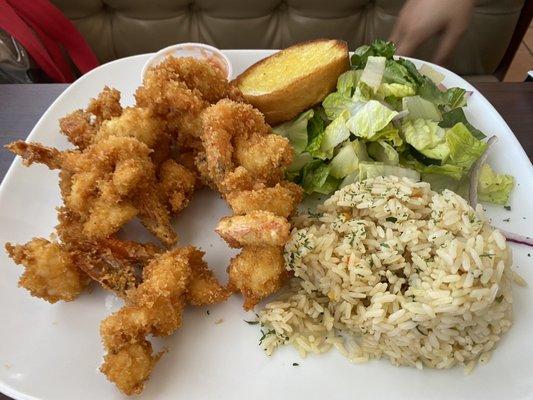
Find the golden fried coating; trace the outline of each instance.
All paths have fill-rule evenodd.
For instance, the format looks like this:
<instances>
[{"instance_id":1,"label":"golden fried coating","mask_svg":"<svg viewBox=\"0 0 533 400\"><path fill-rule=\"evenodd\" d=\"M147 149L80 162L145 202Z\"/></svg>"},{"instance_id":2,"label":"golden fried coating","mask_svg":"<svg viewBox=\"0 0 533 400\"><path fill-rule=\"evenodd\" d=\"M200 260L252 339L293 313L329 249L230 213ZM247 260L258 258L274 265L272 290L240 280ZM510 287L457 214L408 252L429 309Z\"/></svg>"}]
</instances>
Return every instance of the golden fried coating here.
<instances>
[{"instance_id":1,"label":"golden fried coating","mask_svg":"<svg viewBox=\"0 0 533 400\"><path fill-rule=\"evenodd\" d=\"M181 324L181 316L186 300L186 293L191 276L190 255L195 249L191 247L175 249L159 255L154 258L143 271L143 283L130 294L127 305L101 322L100 330L104 346L107 351L101 370L111 381L115 382L121 391L126 394L140 393L149 374L158 357L152 354L151 346L146 342L146 335L152 335L159 336L172 334Z\"/></svg>"},{"instance_id":2,"label":"golden fried coating","mask_svg":"<svg viewBox=\"0 0 533 400\"><path fill-rule=\"evenodd\" d=\"M163 120L154 115L152 111L147 108L129 107L124 109L121 115L104 121L94 137L93 142L105 140L111 136L132 137L143 143L149 148L154 150L151 156L157 166L170 157L171 149L171 140L166 130L166 125Z\"/></svg>"},{"instance_id":3,"label":"golden fried coating","mask_svg":"<svg viewBox=\"0 0 533 400\"><path fill-rule=\"evenodd\" d=\"M288 139L275 134L270 134L265 136L261 136L255 135L245 140L241 137L236 138L235 151L234 156L237 163L245 168L253 177L269 184L274 184L283 179L285 169L292 161L293 151Z\"/></svg>"},{"instance_id":4,"label":"golden fried coating","mask_svg":"<svg viewBox=\"0 0 533 400\"><path fill-rule=\"evenodd\" d=\"M281 246L285 244L289 238L290 228L290 223L284 218L267 211L252 211L245 215L241 215L226 217L220 220L215 231L232 247L257 246Z\"/></svg>"},{"instance_id":5,"label":"golden fried coating","mask_svg":"<svg viewBox=\"0 0 533 400\"><path fill-rule=\"evenodd\" d=\"M141 272L144 266L156 256L160 250L155 246L151 244L144 244L112 238L108 238L95 242L69 243L69 249L73 260L76 266L82 270L94 280L98 282L106 289L111 290L121 297L127 297L129 291L137 287L141 282Z\"/></svg>"},{"instance_id":6,"label":"golden fried coating","mask_svg":"<svg viewBox=\"0 0 533 400\"><path fill-rule=\"evenodd\" d=\"M72 301L81 293L88 284L90 280L75 264L69 252L59 244L40 238L35 238L23 245L13 245L7 242L5 247L8 254L17 264L21 264L26 268L19 281L19 286L28 290L32 296L41 298L51 303L61 300L66 301Z\"/></svg>"},{"instance_id":7,"label":"golden fried coating","mask_svg":"<svg viewBox=\"0 0 533 400\"><path fill-rule=\"evenodd\" d=\"M260 300L274 293L280 289L287 277L283 255L283 248L271 246L262 247L248 246L243 248L240 254L231 260L228 270L230 280L229 285L230 290L239 290L244 297L244 310L251 310Z\"/></svg>"},{"instance_id":8,"label":"golden fried coating","mask_svg":"<svg viewBox=\"0 0 533 400\"><path fill-rule=\"evenodd\" d=\"M91 100L86 110L78 110L59 120L61 132L67 136L70 142L77 146L81 150L93 143L94 137L103 121L119 116L122 112L122 108L120 104L120 92L115 89L111 89L106 86L96 99Z\"/></svg>"},{"instance_id":9,"label":"golden fried coating","mask_svg":"<svg viewBox=\"0 0 533 400\"><path fill-rule=\"evenodd\" d=\"M161 166L158 172L159 178L159 187L163 195L168 201L172 212L177 213L182 210L188 205L196 186L196 178L194 173L182 165L179 164L172 159L168 159Z\"/></svg>"},{"instance_id":10,"label":"golden fried coating","mask_svg":"<svg viewBox=\"0 0 533 400\"><path fill-rule=\"evenodd\" d=\"M253 190L234 191L226 194L226 200L236 215L242 215L255 210L269 211L279 216L287 218L294 212L303 195L303 191L301 187L293 183L285 181L281 184L277 184L273 187L269 187Z\"/></svg>"},{"instance_id":11,"label":"golden fried coating","mask_svg":"<svg viewBox=\"0 0 533 400\"><path fill-rule=\"evenodd\" d=\"M214 276L211 270L209 270L207 265L202 258L204 253L198 250L193 249L190 254L189 258L191 270L191 279L187 294L187 300L188 304L195 306L211 305L225 301L232 293L222 286Z\"/></svg>"},{"instance_id":12,"label":"golden fried coating","mask_svg":"<svg viewBox=\"0 0 533 400\"><path fill-rule=\"evenodd\" d=\"M83 234L90 240L105 238L116 232L127 222L138 215L145 227L169 247L176 242L177 237L170 224L170 215L166 205L166 200L158 189L154 165L150 157L152 150L143 143L132 137L110 136L91 145L81 152L77 151L60 151L37 144L26 143L21 141L13 143L7 146L10 150L23 157L26 163L41 162L53 169L62 168L61 188L66 208L77 214L83 228Z\"/></svg>"},{"instance_id":13,"label":"golden fried coating","mask_svg":"<svg viewBox=\"0 0 533 400\"><path fill-rule=\"evenodd\" d=\"M285 167L292 161L292 149L287 139L274 134L264 120L264 116L250 105L235 102L224 98L216 104L206 109L202 115L203 134L202 138L206 155L205 160L207 168L198 165L198 170L207 170L207 179L216 185L218 190L224 194L236 189L244 190L249 189L251 184L263 183L269 185L274 185L282 179Z\"/></svg>"},{"instance_id":14,"label":"golden fried coating","mask_svg":"<svg viewBox=\"0 0 533 400\"><path fill-rule=\"evenodd\" d=\"M144 383L149 377L153 368L160 357L161 353L153 355L151 344L145 340L139 340L139 343L134 343L115 352L107 353L104 357L104 362L101 367L101 372L105 374L110 381L114 382L121 392L127 395L141 394L144 386Z\"/></svg>"},{"instance_id":15,"label":"golden fried coating","mask_svg":"<svg viewBox=\"0 0 533 400\"><path fill-rule=\"evenodd\" d=\"M139 107L148 108L167 122L169 129L173 132L175 136L180 135L187 137L194 137L199 135L201 131L201 122L199 118L201 111L206 108L209 103L203 99L200 92L194 88L189 88L179 75L171 68L167 68L167 62L164 62L153 68L147 71L143 81L143 85L138 88L135 94L136 104Z\"/></svg>"},{"instance_id":16,"label":"golden fried coating","mask_svg":"<svg viewBox=\"0 0 533 400\"><path fill-rule=\"evenodd\" d=\"M64 157L63 157L66 152L62 152L54 148L49 147L36 143L29 143L19 140L5 145L6 148L13 153L21 157L24 165L29 166L35 163L45 164L50 169L60 169ZM74 154L80 154L76 152L71 152Z\"/></svg>"}]
</instances>

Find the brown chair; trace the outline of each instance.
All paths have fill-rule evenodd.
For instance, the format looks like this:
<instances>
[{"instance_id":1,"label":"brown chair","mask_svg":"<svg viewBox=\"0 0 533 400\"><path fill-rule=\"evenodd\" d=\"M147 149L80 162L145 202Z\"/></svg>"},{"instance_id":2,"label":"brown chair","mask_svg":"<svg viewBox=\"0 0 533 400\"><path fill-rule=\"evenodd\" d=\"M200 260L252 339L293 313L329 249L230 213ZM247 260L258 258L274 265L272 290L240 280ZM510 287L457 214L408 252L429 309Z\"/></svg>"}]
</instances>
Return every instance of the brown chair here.
<instances>
[{"instance_id":1,"label":"brown chair","mask_svg":"<svg viewBox=\"0 0 533 400\"><path fill-rule=\"evenodd\" d=\"M339 38L346 40L352 50L358 46L377 37L388 38L404 0L394 0L167 0L52 0L75 24L88 41L102 62L141 53L153 52L168 45L188 41L204 42L222 48L282 48L294 43L318 37ZM503 78L506 71L531 19L533 2L521 0L478 0L470 26L455 51L448 67L462 75L476 75L473 80L494 80ZM437 40L433 38L420 47L415 56L422 59L430 59Z\"/></svg>"}]
</instances>

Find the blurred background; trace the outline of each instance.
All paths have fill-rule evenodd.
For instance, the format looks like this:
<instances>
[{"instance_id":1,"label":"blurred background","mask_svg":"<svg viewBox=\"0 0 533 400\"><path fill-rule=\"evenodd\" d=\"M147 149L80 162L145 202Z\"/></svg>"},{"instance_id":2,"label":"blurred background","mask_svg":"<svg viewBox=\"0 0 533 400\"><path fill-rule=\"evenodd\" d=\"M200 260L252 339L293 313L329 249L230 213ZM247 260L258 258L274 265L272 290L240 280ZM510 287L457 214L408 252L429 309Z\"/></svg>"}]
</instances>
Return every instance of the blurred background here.
<instances>
[{"instance_id":1,"label":"blurred background","mask_svg":"<svg viewBox=\"0 0 533 400\"><path fill-rule=\"evenodd\" d=\"M533 2L526 0L226 0L30 0L0 0L0 83L69 82L99 64L136 54L152 52L172 44L191 41L207 43L223 49L283 48L294 43L316 38L339 38L347 41L351 50L376 38L391 39L397 43L399 53L439 63L472 81L524 81L528 70L533 69L533 29L531 25Z\"/></svg>"}]
</instances>

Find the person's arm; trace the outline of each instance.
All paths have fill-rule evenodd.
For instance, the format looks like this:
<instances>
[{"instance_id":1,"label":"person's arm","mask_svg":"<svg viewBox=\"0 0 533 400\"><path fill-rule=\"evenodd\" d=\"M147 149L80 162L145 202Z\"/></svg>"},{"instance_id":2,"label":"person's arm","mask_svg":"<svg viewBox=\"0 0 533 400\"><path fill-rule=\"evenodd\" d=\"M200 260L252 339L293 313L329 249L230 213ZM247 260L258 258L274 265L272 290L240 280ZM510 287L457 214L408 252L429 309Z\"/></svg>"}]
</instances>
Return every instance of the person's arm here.
<instances>
[{"instance_id":1,"label":"person's arm","mask_svg":"<svg viewBox=\"0 0 533 400\"><path fill-rule=\"evenodd\" d=\"M467 28L473 12L474 0L408 0L401 11L389 39L396 43L398 54L406 56L412 55L421 44L436 34L441 34L441 39L433 57L433 61L438 64L444 63L451 54L460 38Z\"/></svg>"}]
</instances>

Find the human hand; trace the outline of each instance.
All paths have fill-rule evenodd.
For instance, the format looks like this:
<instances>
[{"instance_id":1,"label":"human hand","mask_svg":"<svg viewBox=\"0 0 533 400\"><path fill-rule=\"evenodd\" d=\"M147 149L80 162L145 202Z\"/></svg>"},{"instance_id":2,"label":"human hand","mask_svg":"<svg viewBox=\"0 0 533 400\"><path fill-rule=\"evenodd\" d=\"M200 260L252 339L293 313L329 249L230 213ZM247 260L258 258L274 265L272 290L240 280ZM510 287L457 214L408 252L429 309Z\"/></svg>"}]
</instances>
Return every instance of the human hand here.
<instances>
[{"instance_id":1,"label":"human hand","mask_svg":"<svg viewBox=\"0 0 533 400\"><path fill-rule=\"evenodd\" d=\"M433 57L433 62L440 64L444 63L451 54L463 33L467 29L473 10L474 0L408 0L401 11L390 38L396 44L398 54L406 56L412 55L421 44L433 36L440 33L442 36L436 52Z\"/></svg>"}]
</instances>

